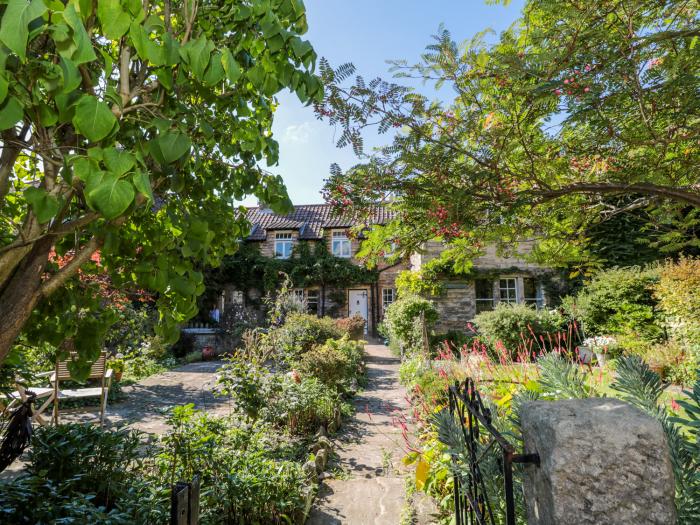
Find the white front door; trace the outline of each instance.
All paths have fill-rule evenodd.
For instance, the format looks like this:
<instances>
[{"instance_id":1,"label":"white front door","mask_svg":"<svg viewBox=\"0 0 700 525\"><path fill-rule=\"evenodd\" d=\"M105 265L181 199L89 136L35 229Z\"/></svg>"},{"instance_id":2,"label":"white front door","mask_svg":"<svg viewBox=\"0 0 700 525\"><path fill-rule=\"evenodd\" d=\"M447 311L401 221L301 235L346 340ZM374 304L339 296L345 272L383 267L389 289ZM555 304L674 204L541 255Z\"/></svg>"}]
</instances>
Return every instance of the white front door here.
<instances>
[{"instance_id":1,"label":"white front door","mask_svg":"<svg viewBox=\"0 0 700 525\"><path fill-rule=\"evenodd\" d=\"M368 295L366 290L349 290L349 316L351 317L356 314L361 315L365 320L365 335L368 330Z\"/></svg>"}]
</instances>

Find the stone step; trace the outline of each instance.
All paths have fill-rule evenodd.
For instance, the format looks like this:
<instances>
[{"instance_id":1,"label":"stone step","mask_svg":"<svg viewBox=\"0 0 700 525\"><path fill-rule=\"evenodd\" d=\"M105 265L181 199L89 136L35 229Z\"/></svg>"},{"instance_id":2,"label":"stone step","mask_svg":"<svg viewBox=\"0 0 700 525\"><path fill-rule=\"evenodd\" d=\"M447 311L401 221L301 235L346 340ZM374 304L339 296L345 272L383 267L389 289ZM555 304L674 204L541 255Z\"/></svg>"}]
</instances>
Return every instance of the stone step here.
<instances>
[{"instance_id":1,"label":"stone step","mask_svg":"<svg viewBox=\"0 0 700 525\"><path fill-rule=\"evenodd\" d=\"M405 479L397 477L373 477L338 480L334 479L325 480L321 486L317 499L316 504L307 521L307 525L396 525L400 523L402 510L405 504ZM332 501L332 506L327 505Z\"/></svg>"}]
</instances>

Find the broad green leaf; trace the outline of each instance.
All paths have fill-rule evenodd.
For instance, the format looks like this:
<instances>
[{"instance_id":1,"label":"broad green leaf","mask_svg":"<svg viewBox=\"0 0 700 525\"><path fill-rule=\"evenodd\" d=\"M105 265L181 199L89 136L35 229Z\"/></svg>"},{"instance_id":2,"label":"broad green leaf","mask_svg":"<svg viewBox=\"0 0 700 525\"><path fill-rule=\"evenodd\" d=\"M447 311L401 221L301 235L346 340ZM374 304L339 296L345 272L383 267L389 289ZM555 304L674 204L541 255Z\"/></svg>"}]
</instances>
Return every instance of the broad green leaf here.
<instances>
[{"instance_id":1,"label":"broad green leaf","mask_svg":"<svg viewBox=\"0 0 700 525\"><path fill-rule=\"evenodd\" d=\"M119 0L99 0L97 3L97 14L106 37L112 40L119 40L129 29L132 19L129 13L126 13Z\"/></svg>"},{"instance_id":2,"label":"broad green leaf","mask_svg":"<svg viewBox=\"0 0 700 525\"><path fill-rule=\"evenodd\" d=\"M120 176L127 172L134 166L135 162L134 156L127 152L118 150L113 147L103 149L103 156L105 164L110 171L118 176Z\"/></svg>"},{"instance_id":3,"label":"broad green leaf","mask_svg":"<svg viewBox=\"0 0 700 525\"><path fill-rule=\"evenodd\" d=\"M190 41L180 48L180 54L188 65L190 70L197 79L202 80L209 62L211 54L214 48L214 44L208 41L205 36L200 36L198 39Z\"/></svg>"},{"instance_id":4,"label":"broad green leaf","mask_svg":"<svg viewBox=\"0 0 700 525\"><path fill-rule=\"evenodd\" d=\"M26 49L29 33L29 23L46 13L46 6L42 0L33 0L29 3L25 0L9 0L0 24L0 41L23 60L26 58Z\"/></svg>"},{"instance_id":5,"label":"broad green leaf","mask_svg":"<svg viewBox=\"0 0 700 525\"><path fill-rule=\"evenodd\" d=\"M0 74L0 103L4 102L8 92L9 83L7 79L6 79L4 75Z\"/></svg>"},{"instance_id":6,"label":"broad green leaf","mask_svg":"<svg viewBox=\"0 0 700 525\"><path fill-rule=\"evenodd\" d=\"M153 197L151 183L148 174L144 172L139 170L134 173L132 179L133 183L137 190L147 198L149 202L153 202L154 198Z\"/></svg>"},{"instance_id":7,"label":"broad green leaf","mask_svg":"<svg viewBox=\"0 0 700 525\"><path fill-rule=\"evenodd\" d=\"M129 34L139 56L143 59L148 61L156 66L161 66L165 64L165 48L151 39L143 26L139 23L133 21Z\"/></svg>"},{"instance_id":8,"label":"broad green leaf","mask_svg":"<svg viewBox=\"0 0 700 525\"><path fill-rule=\"evenodd\" d=\"M92 172L97 170L96 169L95 163L86 157L78 157L73 160L73 177L76 177L83 182L87 183Z\"/></svg>"},{"instance_id":9,"label":"broad green leaf","mask_svg":"<svg viewBox=\"0 0 700 525\"><path fill-rule=\"evenodd\" d=\"M157 138L157 142L163 157L166 163L171 163L179 159L189 151L191 143L187 136L177 131L169 131L163 133Z\"/></svg>"},{"instance_id":10,"label":"broad green leaf","mask_svg":"<svg viewBox=\"0 0 700 525\"><path fill-rule=\"evenodd\" d=\"M47 127L53 126L57 122L58 118L58 113L51 107L46 104L42 103L39 107L39 115L40 121L42 126Z\"/></svg>"},{"instance_id":11,"label":"broad green leaf","mask_svg":"<svg viewBox=\"0 0 700 525\"><path fill-rule=\"evenodd\" d=\"M60 202L56 197L51 195L42 188L29 187L25 190L24 195L26 199L30 204L34 213L36 216L39 223L46 223L57 214L60 208Z\"/></svg>"},{"instance_id":12,"label":"broad green leaf","mask_svg":"<svg viewBox=\"0 0 700 525\"><path fill-rule=\"evenodd\" d=\"M81 83L82 79L76 65L71 60L61 56L60 62L60 66L63 73L63 86L62 93L69 93L77 89Z\"/></svg>"},{"instance_id":13,"label":"broad green leaf","mask_svg":"<svg viewBox=\"0 0 700 525\"><path fill-rule=\"evenodd\" d=\"M222 65L222 61L221 54L217 53L211 56L209 67L207 69L203 79L204 83L209 86L213 86L221 82L225 76L225 72Z\"/></svg>"},{"instance_id":14,"label":"broad green leaf","mask_svg":"<svg viewBox=\"0 0 700 525\"><path fill-rule=\"evenodd\" d=\"M117 122L116 118L107 105L93 96L86 95L81 98L76 107L73 122L79 132L91 141L96 142L106 137L112 130Z\"/></svg>"},{"instance_id":15,"label":"broad green leaf","mask_svg":"<svg viewBox=\"0 0 700 525\"><path fill-rule=\"evenodd\" d=\"M59 46L59 53L63 56L72 60L78 65L95 60L96 56L82 20L71 3L64 10L63 15L65 22L72 30L72 45L66 46L63 54Z\"/></svg>"},{"instance_id":16,"label":"broad green leaf","mask_svg":"<svg viewBox=\"0 0 700 525\"><path fill-rule=\"evenodd\" d=\"M112 219L117 217L126 211L133 201L135 194L134 188L130 182L120 179L112 173L107 172L97 186L88 193L92 204L106 219Z\"/></svg>"},{"instance_id":17,"label":"broad green leaf","mask_svg":"<svg viewBox=\"0 0 700 525\"><path fill-rule=\"evenodd\" d=\"M230 51L226 49L223 54L221 58L222 64L228 78L231 83L236 83L240 77L242 73L241 69L239 65L235 59Z\"/></svg>"},{"instance_id":18,"label":"broad green leaf","mask_svg":"<svg viewBox=\"0 0 700 525\"><path fill-rule=\"evenodd\" d=\"M4 104L0 111L0 130L8 129L12 127L23 118L24 112L23 108L19 101L15 97L10 97Z\"/></svg>"}]
</instances>

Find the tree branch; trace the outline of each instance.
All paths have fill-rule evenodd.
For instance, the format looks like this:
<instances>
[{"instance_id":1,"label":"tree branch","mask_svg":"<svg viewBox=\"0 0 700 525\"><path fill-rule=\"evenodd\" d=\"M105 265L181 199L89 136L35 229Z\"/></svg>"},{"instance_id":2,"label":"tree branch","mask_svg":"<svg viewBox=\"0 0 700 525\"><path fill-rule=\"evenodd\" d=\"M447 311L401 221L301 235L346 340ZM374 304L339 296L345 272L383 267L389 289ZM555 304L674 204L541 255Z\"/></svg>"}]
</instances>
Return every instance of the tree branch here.
<instances>
[{"instance_id":1,"label":"tree branch","mask_svg":"<svg viewBox=\"0 0 700 525\"><path fill-rule=\"evenodd\" d=\"M102 243L97 237L92 237L88 242L75 256L71 261L62 268L48 280L41 285L40 291L41 297L46 297L52 294L62 286L72 277L76 274L81 266L86 263L95 252L101 247Z\"/></svg>"},{"instance_id":2,"label":"tree branch","mask_svg":"<svg viewBox=\"0 0 700 525\"><path fill-rule=\"evenodd\" d=\"M657 185L648 183L636 183L632 184L614 183L577 183L553 190L535 191L530 191L530 193L540 198L542 202L552 200L570 194L578 193L585 194L609 194L613 193L654 195L700 207L700 192L687 188Z\"/></svg>"}]
</instances>

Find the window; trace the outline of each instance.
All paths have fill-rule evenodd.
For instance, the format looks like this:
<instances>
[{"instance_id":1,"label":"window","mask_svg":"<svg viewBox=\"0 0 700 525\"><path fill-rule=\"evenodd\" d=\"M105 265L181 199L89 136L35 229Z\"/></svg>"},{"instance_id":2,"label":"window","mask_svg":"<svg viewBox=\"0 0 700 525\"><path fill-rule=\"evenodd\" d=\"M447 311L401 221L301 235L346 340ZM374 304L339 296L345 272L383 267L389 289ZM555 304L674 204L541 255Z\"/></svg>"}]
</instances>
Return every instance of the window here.
<instances>
[{"instance_id":1,"label":"window","mask_svg":"<svg viewBox=\"0 0 700 525\"><path fill-rule=\"evenodd\" d=\"M494 296L493 283L491 280L483 279L477 279L475 283L476 314L494 309Z\"/></svg>"},{"instance_id":2,"label":"window","mask_svg":"<svg viewBox=\"0 0 700 525\"><path fill-rule=\"evenodd\" d=\"M293 242L291 233L277 233L275 237L275 258L282 259L287 259L291 257L292 251Z\"/></svg>"},{"instance_id":3,"label":"window","mask_svg":"<svg viewBox=\"0 0 700 525\"><path fill-rule=\"evenodd\" d=\"M302 289L295 289L294 288L293 293L294 302L299 303L297 304L303 305L305 299L304 294L304 290Z\"/></svg>"},{"instance_id":4,"label":"window","mask_svg":"<svg viewBox=\"0 0 700 525\"><path fill-rule=\"evenodd\" d=\"M513 304L517 303L517 282L516 278L500 278L499 283L500 298L501 302Z\"/></svg>"},{"instance_id":5,"label":"window","mask_svg":"<svg viewBox=\"0 0 700 525\"><path fill-rule=\"evenodd\" d=\"M395 301L395 290L392 288L382 288L382 301L383 311L386 311L389 305Z\"/></svg>"},{"instance_id":6,"label":"window","mask_svg":"<svg viewBox=\"0 0 700 525\"><path fill-rule=\"evenodd\" d=\"M544 305L544 299L541 285L538 284L534 278L523 278L524 298L524 302L537 308L542 308Z\"/></svg>"},{"instance_id":7,"label":"window","mask_svg":"<svg viewBox=\"0 0 700 525\"><path fill-rule=\"evenodd\" d=\"M350 258L351 256L351 248L350 241L344 231L336 231L332 233L332 254L337 257Z\"/></svg>"},{"instance_id":8,"label":"window","mask_svg":"<svg viewBox=\"0 0 700 525\"><path fill-rule=\"evenodd\" d=\"M319 290L306 290L306 301L307 311L311 314L318 315L319 297Z\"/></svg>"}]
</instances>

